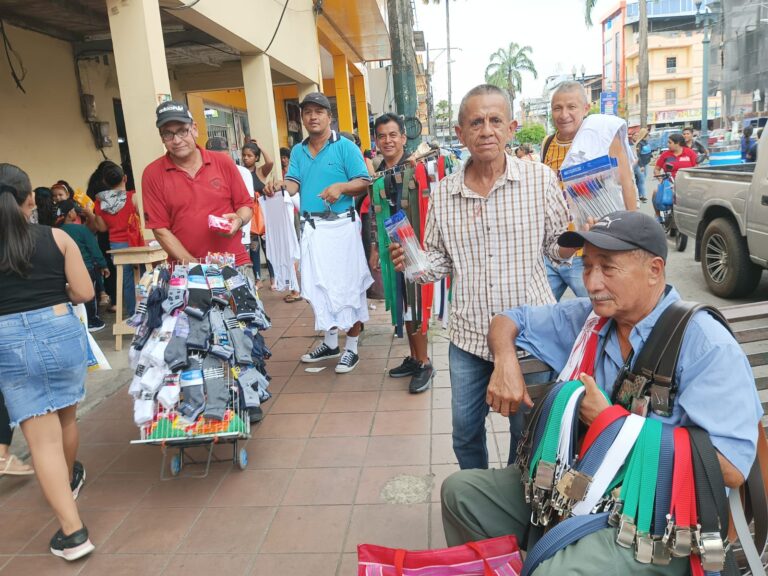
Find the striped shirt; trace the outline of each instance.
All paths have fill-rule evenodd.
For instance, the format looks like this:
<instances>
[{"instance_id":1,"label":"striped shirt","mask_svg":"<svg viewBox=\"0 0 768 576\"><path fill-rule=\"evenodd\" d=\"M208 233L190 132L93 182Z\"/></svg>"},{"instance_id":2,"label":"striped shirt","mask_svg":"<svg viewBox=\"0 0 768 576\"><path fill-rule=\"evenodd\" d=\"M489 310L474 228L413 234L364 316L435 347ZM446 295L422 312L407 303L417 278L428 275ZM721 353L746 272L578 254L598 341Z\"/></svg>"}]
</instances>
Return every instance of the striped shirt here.
<instances>
[{"instance_id":1,"label":"striped shirt","mask_svg":"<svg viewBox=\"0 0 768 576\"><path fill-rule=\"evenodd\" d=\"M568 227L568 212L555 173L544 164L521 161L506 155L506 172L499 177L486 198L474 192L464 184L465 167L442 180L432 196L427 214L424 243L431 267L422 282L432 282L451 274L453 279L453 297L451 306L449 336L452 343L462 350L491 361L487 338L492 316L507 309L524 304L536 305L555 302L548 282L542 254L560 262L556 238Z\"/></svg>"}]
</instances>

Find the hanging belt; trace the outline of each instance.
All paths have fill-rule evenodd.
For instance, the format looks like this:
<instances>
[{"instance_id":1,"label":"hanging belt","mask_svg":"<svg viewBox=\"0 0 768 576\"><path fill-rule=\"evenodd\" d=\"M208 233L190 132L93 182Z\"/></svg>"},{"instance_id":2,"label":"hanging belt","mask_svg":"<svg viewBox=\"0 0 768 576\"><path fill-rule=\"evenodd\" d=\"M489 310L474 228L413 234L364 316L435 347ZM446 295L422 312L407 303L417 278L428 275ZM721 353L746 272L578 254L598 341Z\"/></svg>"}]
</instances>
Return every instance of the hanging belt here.
<instances>
[{"instance_id":1,"label":"hanging belt","mask_svg":"<svg viewBox=\"0 0 768 576\"><path fill-rule=\"evenodd\" d=\"M693 515L691 507L695 505L695 493L689 436L687 428L674 428L673 436L674 440L674 464L670 511L667 517L667 526L662 541L670 547L672 557L685 557L690 555L692 547L691 526L696 523L696 519Z\"/></svg>"},{"instance_id":2,"label":"hanging belt","mask_svg":"<svg viewBox=\"0 0 768 576\"><path fill-rule=\"evenodd\" d=\"M631 413L624 421L623 425L615 440L608 450L602 464L594 476L588 491L583 501L577 503L572 510L572 515L584 515L589 514L601 498L622 466L642 429L645 419Z\"/></svg>"},{"instance_id":3,"label":"hanging belt","mask_svg":"<svg viewBox=\"0 0 768 576\"><path fill-rule=\"evenodd\" d=\"M569 515L574 505L584 499L597 471L602 464L609 449L613 444L622 428L628 412L625 415L611 422L598 433L593 432L598 422L596 418L588 431L596 438L592 443L591 449L575 463L574 467L563 475L556 485L553 501L553 507L562 515ZM600 424L608 423L608 419L604 419Z\"/></svg>"},{"instance_id":4,"label":"hanging belt","mask_svg":"<svg viewBox=\"0 0 768 576\"><path fill-rule=\"evenodd\" d=\"M708 572L723 572L726 565L726 554L730 552L730 547L726 546L729 527L729 512L724 481L716 451L707 433L699 427L688 427L691 442L700 528L696 532L695 543L699 550L702 568Z\"/></svg>"},{"instance_id":5,"label":"hanging belt","mask_svg":"<svg viewBox=\"0 0 768 576\"><path fill-rule=\"evenodd\" d=\"M653 558L652 563L659 565L668 565L672 559L669 549L662 540L667 522L667 514L670 508L673 468L674 449L673 426L666 424L662 424L662 430L657 479L656 484L656 499L654 513L654 524L652 532L653 538Z\"/></svg>"},{"instance_id":6,"label":"hanging belt","mask_svg":"<svg viewBox=\"0 0 768 576\"><path fill-rule=\"evenodd\" d=\"M613 405L601 412L594 420L590 426L586 434L579 453L582 458L586 455L590 447L599 434L610 424L620 418L628 416L629 412L620 405Z\"/></svg>"},{"instance_id":7,"label":"hanging belt","mask_svg":"<svg viewBox=\"0 0 768 576\"><path fill-rule=\"evenodd\" d=\"M552 557L559 551L584 537L597 531L608 527L608 513L597 514L573 517L567 519L550 529L528 553L520 576L528 576L537 569L540 564Z\"/></svg>"}]
</instances>

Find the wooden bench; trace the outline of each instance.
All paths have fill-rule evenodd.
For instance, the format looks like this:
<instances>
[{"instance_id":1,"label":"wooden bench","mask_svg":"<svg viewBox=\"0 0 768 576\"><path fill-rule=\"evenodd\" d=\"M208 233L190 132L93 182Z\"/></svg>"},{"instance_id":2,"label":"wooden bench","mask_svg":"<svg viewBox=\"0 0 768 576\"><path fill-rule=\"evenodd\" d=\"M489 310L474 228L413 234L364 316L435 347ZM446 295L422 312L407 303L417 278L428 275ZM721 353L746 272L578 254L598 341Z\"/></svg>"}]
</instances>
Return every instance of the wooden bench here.
<instances>
[{"instance_id":1,"label":"wooden bench","mask_svg":"<svg viewBox=\"0 0 768 576\"><path fill-rule=\"evenodd\" d=\"M768 428L768 369L768 301L725 307L719 309L728 321L737 340L746 354L754 374L756 386L764 412L762 423L764 429ZM524 374L533 374L551 372L551 367L540 361L532 358L528 358L521 361L521 367ZM543 399L551 383L549 384L535 384L528 387L529 394L534 402ZM746 567L745 559L738 543L734 547L736 560L743 573ZM763 566L768 562L765 551L763 551Z\"/></svg>"}]
</instances>

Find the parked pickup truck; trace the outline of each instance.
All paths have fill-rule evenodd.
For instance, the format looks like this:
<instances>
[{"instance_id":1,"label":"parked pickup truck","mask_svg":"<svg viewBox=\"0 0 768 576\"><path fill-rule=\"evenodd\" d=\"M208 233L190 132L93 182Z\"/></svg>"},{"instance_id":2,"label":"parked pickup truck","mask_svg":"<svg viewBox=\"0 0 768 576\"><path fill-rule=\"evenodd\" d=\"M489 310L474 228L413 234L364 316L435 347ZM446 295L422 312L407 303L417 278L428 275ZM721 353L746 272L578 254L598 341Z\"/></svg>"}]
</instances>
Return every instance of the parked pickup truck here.
<instances>
[{"instance_id":1,"label":"parked pickup truck","mask_svg":"<svg viewBox=\"0 0 768 576\"><path fill-rule=\"evenodd\" d=\"M758 285L763 269L768 268L768 131L764 131L759 146L757 163L700 168L683 169L678 172L675 183L674 219L680 232L695 239L695 259L700 262L706 282L711 292L723 298L738 298L750 294Z\"/></svg>"}]
</instances>

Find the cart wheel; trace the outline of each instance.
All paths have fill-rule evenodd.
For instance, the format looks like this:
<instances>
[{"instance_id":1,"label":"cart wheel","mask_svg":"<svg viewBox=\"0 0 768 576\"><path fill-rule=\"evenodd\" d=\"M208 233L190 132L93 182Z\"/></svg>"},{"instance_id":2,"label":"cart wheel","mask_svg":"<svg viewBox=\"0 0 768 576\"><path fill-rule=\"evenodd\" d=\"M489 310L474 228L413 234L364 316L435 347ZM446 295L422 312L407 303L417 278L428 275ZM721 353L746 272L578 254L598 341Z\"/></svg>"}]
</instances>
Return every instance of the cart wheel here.
<instances>
[{"instance_id":1,"label":"cart wheel","mask_svg":"<svg viewBox=\"0 0 768 576\"><path fill-rule=\"evenodd\" d=\"M179 475L183 466L182 457L180 453L175 455L171 458L170 465L170 471L171 475L175 477Z\"/></svg>"},{"instance_id":2,"label":"cart wheel","mask_svg":"<svg viewBox=\"0 0 768 576\"><path fill-rule=\"evenodd\" d=\"M238 454L238 458L237 462L238 466L241 470L245 470L248 465L248 456L247 452L245 448L241 448Z\"/></svg>"}]
</instances>

